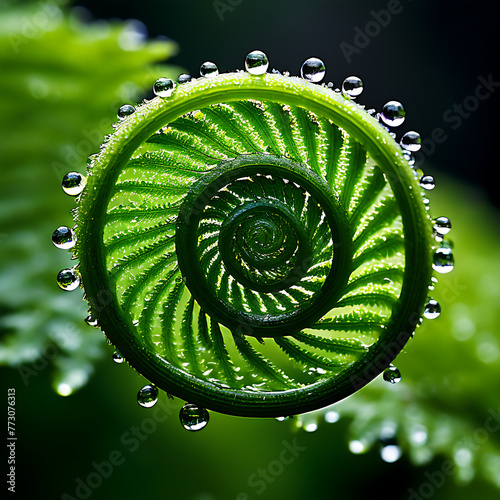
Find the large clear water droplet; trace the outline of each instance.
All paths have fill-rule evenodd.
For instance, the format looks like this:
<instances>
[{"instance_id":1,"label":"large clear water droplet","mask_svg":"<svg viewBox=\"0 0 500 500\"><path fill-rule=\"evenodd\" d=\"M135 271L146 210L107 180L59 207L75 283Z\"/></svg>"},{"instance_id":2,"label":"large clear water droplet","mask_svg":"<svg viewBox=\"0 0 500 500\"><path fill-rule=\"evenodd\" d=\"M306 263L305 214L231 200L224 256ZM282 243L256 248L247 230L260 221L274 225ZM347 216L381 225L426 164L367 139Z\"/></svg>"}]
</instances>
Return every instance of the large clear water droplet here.
<instances>
[{"instance_id":1,"label":"large clear water droplet","mask_svg":"<svg viewBox=\"0 0 500 500\"><path fill-rule=\"evenodd\" d=\"M420 180L420 184L423 189L427 190L431 190L435 188L435 181L434 177L429 175L424 175Z\"/></svg>"},{"instance_id":2,"label":"large clear water droplet","mask_svg":"<svg viewBox=\"0 0 500 500\"><path fill-rule=\"evenodd\" d=\"M123 105L118 109L117 116L120 120L123 120L128 116L132 115L135 111L136 110L134 106L129 104L124 104L126 105Z\"/></svg>"},{"instance_id":3,"label":"large clear water droplet","mask_svg":"<svg viewBox=\"0 0 500 500\"><path fill-rule=\"evenodd\" d=\"M342 84L342 94L346 97L350 97L348 98L354 99L360 95L363 91L363 82L359 77L355 76L348 76Z\"/></svg>"},{"instance_id":4,"label":"large clear water droplet","mask_svg":"<svg viewBox=\"0 0 500 500\"><path fill-rule=\"evenodd\" d=\"M218 75L219 71L217 65L212 62L208 61L203 63L200 67L200 75L203 77L213 77Z\"/></svg>"},{"instance_id":5,"label":"large clear water droplet","mask_svg":"<svg viewBox=\"0 0 500 500\"><path fill-rule=\"evenodd\" d=\"M89 314L84 320L88 325L94 327L98 327L98 321L93 316Z\"/></svg>"},{"instance_id":6,"label":"large clear water droplet","mask_svg":"<svg viewBox=\"0 0 500 500\"><path fill-rule=\"evenodd\" d=\"M82 192L86 185L87 181L86 177L81 174L77 172L69 172L63 177L62 184L62 188L66 194L73 196L77 196Z\"/></svg>"},{"instance_id":7,"label":"large clear water droplet","mask_svg":"<svg viewBox=\"0 0 500 500\"><path fill-rule=\"evenodd\" d=\"M52 235L52 241L55 246L60 249L70 249L74 247L76 242L76 236L73 230L66 226L61 226L56 229Z\"/></svg>"},{"instance_id":8,"label":"large clear water droplet","mask_svg":"<svg viewBox=\"0 0 500 500\"><path fill-rule=\"evenodd\" d=\"M435 300L433 299L428 299L428 301L425 306L424 308L424 312L423 314L425 318L430 319L434 319L440 316L441 312L441 307L439 303Z\"/></svg>"},{"instance_id":9,"label":"large clear water droplet","mask_svg":"<svg viewBox=\"0 0 500 500\"><path fill-rule=\"evenodd\" d=\"M175 83L173 80L166 78L159 78L153 85L153 91L155 95L162 98L169 97L172 93L175 88Z\"/></svg>"},{"instance_id":10,"label":"large clear water droplet","mask_svg":"<svg viewBox=\"0 0 500 500\"><path fill-rule=\"evenodd\" d=\"M394 384L399 383L402 377L400 371L397 367L393 366L390 366L384 371L383 376L384 380L390 383Z\"/></svg>"},{"instance_id":11,"label":"large clear water droplet","mask_svg":"<svg viewBox=\"0 0 500 500\"><path fill-rule=\"evenodd\" d=\"M137 398L138 404L146 408L150 408L156 404L158 400L158 390L156 386L149 384L143 387L138 391Z\"/></svg>"},{"instance_id":12,"label":"large clear water droplet","mask_svg":"<svg viewBox=\"0 0 500 500\"><path fill-rule=\"evenodd\" d=\"M80 279L78 275L74 269L62 269L58 274L56 279L58 284L60 288L66 291L72 291L79 287L80 283Z\"/></svg>"},{"instance_id":13,"label":"large clear water droplet","mask_svg":"<svg viewBox=\"0 0 500 500\"><path fill-rule=\"evenodd\" d=\"M443 236L447 234L448 234L451 229L452 225L450 220L446 217L442 216L435 219L433 227L435 232Z\"/></svg>"},{"instance_id":14,"label":"large clear water droplet","mask_svg":"<svg viewBox=\"0 0 500 500\"><path fill-rule=\"evenodd\" d=\"M186 430L193 431L198 431L204 428L207 424L209 420L209 414L207 410L198 406L194 404L186 403L181 409L179 415L180 420L182 425Z\"/></svg>"},{"instance_id":15,"label":"large clear water droplet","mask_svg":"<svg viewBox=\"0 0 500 500\"><path fill-rule=\"evenodd\" d=\"M245 60L245 67L246 71L253 75L261 75L266 73L268 69L269 65L269 61L267 55L261 51L255 50L248 54Z\"/></svg>"},{"instance_id":16,"label":"large clear water droplet","mask_svg":"<svg viewBox=\"0 0 500 500\"><path fill-rule=\"evenodd\" d=\"M380 115L381 121L386 125L390 127L395 127L400 126L404 122L405 118L405 111L403 106L400 102L396 101L388 101L384 106Z\"/></svg>"},{"instance_id":17,"label":"large clear water droplet","mask_svg":"<svg viewBox=\"0 0 500 500\"><path fill-rule=\"evenodd\" d=\"M454 259L452 249L448 247L441 247L435 250L432 266L434 270L442 274L448 273L452 271L454 267Z\"/></svg>"},{"instance_id":18,"label":"large clear water droplet","mask_svg":"<svg viewBox=\"0 0 500 500\"><path fill-rule=\"evenodd\" d=\"M419 151L421 147L421 135L414 131L409 131L403 135L400 141L401 147L408 151L415 152Z\"/></svg>"},{"instance_id":19,"label":"large clear water droplet","mask_svg":"<svg viewBox=\"0 0 500 500\"><path fill-rule=\"evenodd\" d=\"M304 79L314 83L318 83L322 81L325 75L326 71L326 67L323 61L317 58L312 57L306 60L303 64L301 68L301 75Z\"/></svg>"}]
</instances>

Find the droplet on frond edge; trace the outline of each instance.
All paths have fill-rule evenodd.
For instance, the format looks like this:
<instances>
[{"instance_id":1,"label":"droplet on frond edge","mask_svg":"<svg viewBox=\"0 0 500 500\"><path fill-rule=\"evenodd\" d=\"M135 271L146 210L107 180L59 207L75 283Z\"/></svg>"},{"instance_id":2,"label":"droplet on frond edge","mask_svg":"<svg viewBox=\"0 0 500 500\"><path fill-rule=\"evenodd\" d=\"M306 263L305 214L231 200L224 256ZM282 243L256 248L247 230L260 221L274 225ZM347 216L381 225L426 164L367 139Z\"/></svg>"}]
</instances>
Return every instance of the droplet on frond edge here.
<instances>
[{"instance_id":1,"label":"droplet on frond edge","mask_svg":"<svg viewBox=\"0 0 500 500\"><path fill-rule=\"evenodd\" d=\"M70 249L74 247L76 242L76 235L74 231L70 228L66 226L61 226L56 229L52 235L52 241L55 246L60 249Z\"/></svg>"},{"instance_id":2,"label":"droplet on frond edge","mask_svg":"<svg viewBox=\"0 0 500 500\"><path fill-rule=\"evenodd\" d=\"M406 114L403 106L400 102L396 101L388 101L384 106L380 115L380 118L384 124L390 127L395 127L399 126L404 122Z\"/></svg>"},{"instance_id":3,"label":"droplet on frond edge","mask_svg":"<svg viewBox=\"0 0 500 500\"><path fill-rule=\"evenodd\" d=\"M435 188L435 181L434 177L429 175L424 175L420 180L420 184L423 189L427 190L431 190Z\"/></svg>"},{"instance_id":4,"label":"droplet on frond edge","mask_svg":"<svg viewBox=\"0 0 500 500\"><path fill-rule=\"evenodd\" d=\"M208 423L209 419L209 415L208 411L204 408L199 407L194 404L186 403L181 409L179 415L180 421L184 429L191 431L198 431L204 428Z\"/></svg>"},{"instance_id":5,"label":"droplet on frond edge","mask_svg":"<svg viewBox=\"0 0 500 500\"><path fill-rule=\"evenodd\" d=\"M421 147L421 135L414 131L409 131L404 134L400 140L400 144L403 149L413 152L419 151Z\"/></svg>"},{"instance_id":6,"label":"droplet on frond edge","mask_svg":"<svg viewBox=\"0 0 500 500\"><path fill-rule=\"evenodd\" d=\"M403 153L403 157L405 158L409 165L413 167L414 166L416 161L414 156L410 151L404 150Z\"/></svg>"},{"instance_id":7,"label":"droplet on frond edge","mask_svg":"<svg viewBox=\"0 0 500 500\"><path fill-rule=\"evenodd\" d=\"M93 316L89 314L85 319L84 321L90 326L94 327L98 327L98 321Z\"/></svg>"},{"instance_id":8,"label":"droplet on frond edge","mask_svg":"<svg viewBox=\"0 0 500 500\"><path fill-rule=\"evenodd\" d=\"M389 366L383 373L383 379L388 382L394 384L398 383L402 379L400 371L397 367L393 366Z\"/></svg>"},{"instance_id":9,"label":"droplet on frond edge","mask_svg":"<svg viewBox=\"0 0 500 500\"><path fill-rule=\"evenodd\" d=\"M79 287L80 283L80 279L78 275L74 269L62 269L58 274L56 279L58 284L60 288L66 291L72 291Z\"/></svg>"},{"instance_id":10,"label":"droplet on frond edge","mask_svg":"<svg viewBox=\"0 0 500 500\"><path fill-rule=\"evenodd\" d=\"M72 196L76 196L80 194L83 190L87 182L86 177L81 174L77 172L69 172L63 177L62 184L62 188L66 194Z\"/></svg>"},{"instance_id":11,"label":"droplet on frond edge","mask_svg":"<svg viewBox=\"0 0 500 500\"><path fill-rule=\"evenodd\" d=\"M218 75L219 71L217 65L212 62L208 61L203 63L200 67L200 76L205 77L213 77Z\"/></svg>"},{"instance_id":12,"label":"droplet on frond edge","mask_svg":"<svg viewBox=\"0 0 500 500\"><path fill-rule=\"evenodd\" d=\"M245 68L247 72L253 75L261 75L266 73L268 69L269 65L269 60L266 54L259 50L255 50L248 54L245 60Z\"/></svg>"},{"instance_id":13,"label":"droplet on frond edge","mask_svg":"<svg viewBox=\"0 0 500 500\"><path fill-rule=\"evenodd\" d=\"M112 360L116 363L119 364L123 363L124 359L118 352L119 351L115 351L112 356Z\"/></svg>"},{"instance_id":14,"label":"droplet on frond edge","mask_svg":"<svg viewBox=\"0 0 500 500\"><path fill-rule=\"evenodd\" d=\"M342 84L342 94L346 97L354 99L360 95L363 91L363 82L359 77L355 76L348 76Z\"/></svg>"},{"instance_id":15,"label":"droplet on frond edge","mask_svg":"<svg viewBox=\"0 0 500 500\"><path fill-rule=\"evenodd\" d=\"M153 85L153 91L155 95L162 98L169 97L172 93L175 88L175 83L173 80L166 78L159 78Z\"/></svg>"},{"instance_id":16,"label":"droplet on frond edge","mask_svg":"<svg viewBox=\"0 0 500 500\"><path fill-rule=\"evenodd\" d=\"M150 408L156 404L158 400L158 389L155 385L148 384L143 387L138 391L137 398L138 404L146 408Z\"/></svg>"},{"instance_id":17,"label":"droplet on frond edge","mask_svg":"<svg viewBox=\"0 0 500 500\"><path fill-rule=\"evenodd\" d=\"M191 81L192 79L191 75L190 75L186 73L182 73L184 74L180 74L178 78L178 83L181 84L186 83Z\"/></svg>"},{"instance_id":18,"label":"droplet on frond edge","mask_svg":"<svg viewBox=\"0 0 500 500\"><path fill-rule=\"evenodd\" d=\"M132 115L136 110L134 106L129 104L124 104L126 105L123 105L118 109L117 116L120 120L123 120L128 116Z\"/></svg>"},{"instance_id":19,"label":"droplet on frond edge","mask_svg":"<svg viewBox=\"0 0 500 500\"><path fill-rule=\"evenodd\" d=\"M434 220L433 228L436 233L443 236L447 234L448 234L451 229L452 225L450 220L447 217L441 216Z\"/></svg>"},{"instance_id":20,"label":"droplet on frond edge","mask_svg":"<svg viewBox=\"0 0 500 500\"><path fill-rule=\"evenodd\" d=\"M454 259L452 251L449 247L442 246L436 250L434 254L432 267L436 271L442 274L444 274L452 271L454 267Z\"/></svg>"},{"instance_id":21,"label":"droplet on frond edge","mask_svg":"<svg viewBox=\"0 0 500 500\"><path fill-rule=\"evenodd\" d=\"M301 68L301 74L302 78L309 81L314 83L318 83L322 81L325 75L326 71L326 67L323 61L317 58L313 57L306 60L303 64Z\"/></svg>"},{"instance_id":22,"label":"droplet on frond edge","mask_svg":"<svg viewBox=\"0 0 500 500\"><path fill-rule=\"evenodd\" d=\"M436 300L429 298L424 308L424 312L423 314L425 318L430 319L436 319L441 313L441 306Z\"/></svg>"}]
</instances>

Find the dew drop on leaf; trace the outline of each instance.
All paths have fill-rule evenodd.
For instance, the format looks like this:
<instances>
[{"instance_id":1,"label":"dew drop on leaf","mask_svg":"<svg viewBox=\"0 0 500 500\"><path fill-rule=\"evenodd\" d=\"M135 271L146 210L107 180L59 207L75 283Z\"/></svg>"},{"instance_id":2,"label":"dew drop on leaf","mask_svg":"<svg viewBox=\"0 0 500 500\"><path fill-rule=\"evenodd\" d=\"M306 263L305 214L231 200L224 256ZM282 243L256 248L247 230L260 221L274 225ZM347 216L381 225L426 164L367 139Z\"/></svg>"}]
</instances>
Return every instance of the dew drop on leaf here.
<instances>
[{"instance_id":1,"label":"dew drop on leaf","mask_svg":"<svg viewBox=\"0 0 500 500\"><path fill-rule=\"evenodd\" d=\"M454 267L454 259L453 254L451 248L443 246L437 249L434 254L433 262L432 266L434 270L442 274L448 273L452 271Z\"/></svg>"},{"instance_id":2,"label":"dew drop on leaf","mask_svg":"<svg viewBox=\"0 0 500 500\"><path fill-rule=\"evenodd\" d=\"M435 188L435 182L434 177L429 175L426 175L421 178L420 183L421 187L426 190L431 190Z\"/></svg>"},{"instance_id":3,"label":"dew drop on leaf","mask_svg":"<svg viewBox=\"0 0 500 500\"><path fill-rule=\"evenodd\" d=\"M185 430L192 431L198 431L204 428L207 424L209 420L209 414L207 410L198 406L194 404L186 403L181 409L179 415L180 421Z\"/></svg>"},{"instance_id":4,"label":"dew drop on leaf","mask_svg":"<svg viewBox=\"0 0 500 500\"><path fill-rule=\"evenodd\" d=\"M396 101L388 101L384 106L380 115L381 121L386 125L390 127L395 127L400 126L404 122L405 118L405 111L403 106L400 102Z\"/></svg>"},{"instance_id":5,"label":"dew drop on leaf","mask_svg":"<svg viewBox=\"0 0 500 500\"><path fill-rule=\"evenodd\" d=\"M421 146L421 136L417 132L413 131L409 131L403 135L400 141L400 144L402 148L411 152L416 152L420 150Z\"/></svg>"},{"instance_id":6,"label":"dew drop on leaf","mask_svg":"<svg viewBox=\"0 0 500 500\"><path fill-rule=\"evenodd\" d=\"M55 246L60 249L70 249L74 247L76 242L76 236L73 230L66 226L61 226L55 230L52 236L52 241Z\"/></svg>"},{"instance_id":7,"label":"dew drop on leaf","mask_svg":"<svg viewBox=\"0 0 500 500\"><path fill-rule=\"evenodd\" d=\"M80 279L74 269L62 269L58 274L56 279L58 284L60 288L66 291L72 291L79 287L80 283Z\"/></svg>"},{"instance_id":8,"label":"dew drop on leaf","mask_svg":"<svg viewBox=\"0 0 500 500\"><path fill-rule=\"evenodd\" d=\"M429 299L424 308L424 317L428 319L434 319L438 317L441 313L441 307L439 303L435 300L433 299Z\"/></svg>"},{"instance_id":9,"label":"dew drop on leaf","mask_svg":"<svg viewBox=\"0 0 500 500\"><path fill-rule=\"evenodd\" d=\"M162 98L169 97L172 93L175 87L175 83L171 79L165 78L160 78L153 84L153 91L155 95Z\"/></svg>"},{"instance_id":10,"label":"dew drop on leaf","mask_svg":"<svg viewBox=\"0 0 500 500\"><path fill-rule=\"evenodd\" d=\"M123 105L118 109L117 116L120 120L122 120L131 115L135 112L135 108L134 106L129 104L124 104L126 105Z\"/></svg>"},{"instance_id":11,"label":"dew drop on leaf","mask_svg":"<svg viewBox=\"0 0 500 500\"><path fill-rule=\"evenodd\" d=\"M65 193L71 196L76 196L80 194L83 190L87 182L86 177L77 172L68 172L63 178L62 183L62 187Z\"/></svg>"},{"instance_id":12,"label":"dew drop on leaf","mask_svg":"<svg viewBox=\"0 0 500 500\"><path fill-rule=\"evenodd\" d=\"M269 61L267 55L261 51L255 50L248 54L245 60L245 68L247 72L253 75L261 75L266 73L268 69L269 65Z\"/></svg>"},{"instance_id":13,"label":"dew drop on leaf","mask_svg":"<svg viewBox=\"0 0 500 500\"><path fill-rule=\"evenodd\" d=\"M303 64L301 68L301 74L302 78L309 81L314 83L318 83L322 81L324 77L326 72L326 68L324 63L322 60L313 57L306 60Z\"/></svg>"},{"instance_id":14,"label":"dew drop on leaf","mask_svg":"<svg viewBox=\"0 0 500 500\"><path fill-rule=\"evenodd\" d=\"M440 235L444 235L448 234L451 229L452 226L451 221L446 217L442 216L437 218L434 221L434 226L433 224L434 231Z\"/></svg>"},{"instance_id":15,"label":"dew drop on leaf","mask_svg":"<svg viewBox=\"0 0 500 500\"><path fill-rule=\"evenodd\" d=\"M208 61L203 63L200 67L200 76L205 77L213 77L218 75L219 73L217 65L212 62Z\"/></svg>"},{"instance_id":16,"label":"dew drop on leaf","mask_svg":"<svg viewBox=\"0 0 500 500\"><path fill-rule=\"evenodd\" d=\"M138 391L137 398L138 404L146 408L149 408L153 406L157 403L158 399L158 390L156 386L148 384L143 387Z\"/></svg>"},{"instance_id":17,"label":"dew drop on leaf","mask_svg":"<svg viewBox=\"0 0 500 500\"><path fill-rule=\"evenodd\" d=\"M348 76L342 84L342 94L346 97L354 99L360 95L363 91L363 82L359 77L355 76Z\"/></svg>"},{"instance_id":18,"label":"dew drop on leaf","mask_svg":"<svg viewBox=\"0 0 500 500\"><path fill-rule=\"evenodd\" d=\"M384 371L383 376L384 380L390 383L395 384L401 381L401 374L399 369L398 368L394 366L390 366Z\"/></svg>"}]
</instances>

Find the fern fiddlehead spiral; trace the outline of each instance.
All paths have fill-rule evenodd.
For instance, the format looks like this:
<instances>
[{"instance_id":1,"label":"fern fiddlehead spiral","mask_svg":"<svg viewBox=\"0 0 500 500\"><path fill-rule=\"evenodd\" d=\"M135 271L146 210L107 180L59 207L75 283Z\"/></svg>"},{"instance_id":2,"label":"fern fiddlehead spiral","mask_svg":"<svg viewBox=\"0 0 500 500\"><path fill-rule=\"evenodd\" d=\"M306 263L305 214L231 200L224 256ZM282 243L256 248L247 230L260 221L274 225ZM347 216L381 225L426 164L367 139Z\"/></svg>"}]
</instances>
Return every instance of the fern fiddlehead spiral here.
<instances>
[{"instance_id":1,"label":"fern fiddlehead spiral","mask_svg":"<svg viewBox=\"0 0 500 500\"><path fill-rule=\"evenodd\" d=\"M242 416L282 416L313 410L349 396L387 368L411 336L422 315L435 318L440 305L427 299L433 269L443 273L453 268L451 249L440 243L450 226L446 217L431 220L424 192L430 186L415 173L411 152L418 150L421 136L410 130L396 143L391 129L405 121L401 103L389 101L379 115L353 102L363 89L359 77L347 77L341 90L320 83L326 69L318 58L305 61L299 78L267 71L267 57L256 50L246 58L246 72L219 74L214 63L205 63L197 80L182 74L182 85L163 78L154 83L155 98L136 107L126 105L119 109L119 122L98 155L92 156L86 178L73 172L64 180L78 202L75 229L57 229L63 248L74 245L80 263L74 270L63 270L59 286L75 289L82 281L92 318L129 363L156 386L191 403L189 411L197 415L197 407Z\"/></svg>"}]
</instances>

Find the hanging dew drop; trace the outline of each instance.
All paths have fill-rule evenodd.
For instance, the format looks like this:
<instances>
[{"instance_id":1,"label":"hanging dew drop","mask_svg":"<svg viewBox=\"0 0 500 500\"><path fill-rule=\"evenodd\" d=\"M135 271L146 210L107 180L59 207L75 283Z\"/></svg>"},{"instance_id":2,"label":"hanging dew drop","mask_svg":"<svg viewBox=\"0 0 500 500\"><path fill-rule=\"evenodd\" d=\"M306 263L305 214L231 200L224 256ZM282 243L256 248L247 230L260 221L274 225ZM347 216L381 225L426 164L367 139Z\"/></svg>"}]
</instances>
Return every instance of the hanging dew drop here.
<instances>
[{"instance_id":1,"label":"hanging dew drop","mask_svg":"<svg viewBox=\"0 0 500 500\"><path fill-rule=\"evenodd\" d=\"M205 77L213 77L218 75L219 71L217 65L212 62L208 61L203 63L200 67L200 76Z\"/></svg>"},{"instance_id":2,"label":"hanging dew drop","mask_svg":"<svg viewBox=\"0 0 500 500\"><path fill-rule=\"evenodd\" d=\"M67 195L73 196L77 196L82 192L86 185L87 181L86 177L77 172L69 172L63 177L62 184L62 188Z\"/></svg>"},{"instance_id":3,"label":"hanging dew drop","mask_svg":"<svg viewBox=\"0 0 500 500\"><path fill-rule=\"evenodd\" d=\"M396 101L388 101L384 106L380 115L380 118L384 124L390 127L398 127L404 122L406 114L403 106L400 102Z\"/></svg>"},{"instance_id":4,"label":"hanging dew drop","mask_svg":"<svg viewBox=\"0 0 500 500\"><path fill-rule=\"evenodd\" d=\"M410 166L414 166L416 161L414 156L410 151L406 150L404 150L403 153L403 155L406 160Z\"/></svg>"},{"instance_id":5,"label":"hanging dew drop","mask_svg":"<svg viewBox=\"0 0 500 500\"><path fill-rule=\"evenodd\" d=\"M448 234L451 229L452 225L450 220L446 217L442 216L435 219L434 222L433 228L436 233L443 236L447 234Z\"/></svg>"},{"instance_id":6,"label":"hanging dew drop","mask_svg":"<svg viewBox=\"0 0 500 500\"><path fill-rule=\"evenodd\" d=\"M66 226L62 226L57 228L52 235L52 241L55 246L60 249L70 249L74 247L76 242L76 235L72 229Z\"/></svg>"},{"instance_id":7,"label":"hanging dew drop","mask_svg":"<svg viewBox=\"0 0 500 500\"><path fill-rule=\"evenodd\" d=\"M363 91L363 82L359 77L355 76L348 76L342 84L342 94L346 97L354 99L360 95Z\"/></svg>"},{"instance_id":8,"label":"hanging dew drop","mask_svg":"<svg viewBox=\"0 0 500 500\"><path fill-rule=\"evenodd\" d=\"M84 321L90 326L94 327L98 327L98 323L97 319L93 318L92 315L89 314L85 319Z\"/></svg>"},{"instance_id":9,"label":"hanging dew drop","mask_svg":"<svg viewBox=\"0 0 500 500\"><path fill-rule=\"evenodd\" d=\"M116 363L119 364L123 363L124 359L117 351L115 351L112 356L112 360Z\"/></svg>"},{"instance_id":10,"label":"hanging dew drop","mask_svg":"<svg viewBox=\"0 0 500 500\"><path fill-rule=\"evenodd\" d=\"M146 385L138 391L137 398L138 404L146 408L150 408L156 404L158 400L158 390L156 386L152 385Z\"/></svg>"},{"instance_id":11,"label":"hanging dew drop","mask_svg":"<svg viewBox=\"0 0 500 500\"><path fill-rule=\"evenodd\" d=\"M397 367L393 366L389 366L383 373L383 379L388 382L394 384L399 383L402 377L400 371Z\"/></svg>"},{"instance_id":12,"label":"hanging dew drop","mask_svg":"<svg viewBox=\"0 0 500 500\"><path fill-rule=\"evenodd\" d=\"M423 189L427 190L431 190L435 188L435 181L434 177L429 175L424 175L420 180L420 184Z\"/></svg>"},{"instance_id":13,"label":"hanging dew drop","mask_svg":"<svg viewBox=\"0 0 500 500\"><path fill-rule=\"evenodd\" d=\"M126 105L123 105L118 109L117 116L120 120L123 120L128 116L132 115L135 111L136 110L134 106L129 104L124 104Z\"/></svg>"},{"instance_id":14,"label":"hanging dew drop","mask_svg":"<svg viewBox=\"0 0 500 500\"><path fill-rule=\"evenodd\" d=\"M208 424L209 418L209 414L207 410L196 405L187 403L181 409L179 415L180 421L185 430L192 431L198 431L204 428Z\"/></svg>"},{"instance_id":15,"label":"hanging dew drop","mask_svg":"<svg viewBox=\"0 0 500 500\"><path fill-rule=\"evenodd\" d=\"M267 55L261 51L255 50L248 54L245 60L245 68L247 72L253 75L262 75L266 73L268 69L269 65L269 61Z\"/></svg>"},{"instance_id":16,"label":"hanging dew drop","mask_svg":"<svg viewBox=\"0 0 500 500\"><path fill-rule=\"evenodd\" d=\"M425 318L430 319L435 319L440 316L441 312L441 307L439 303L435 300L433 299L429 299L424 308L424 312L423 314Z\"/></svg>"},{"instance_id":17,"label":"hanging dew drop","mask_svg":"<svg viewBox=\"0 0 500 500\"><path fill-rule=\"evenodd\" d=\"M303 64L301 68L301 74L302 78L309 81L314 83L318 83L322 81L325 75L326 71L326 67L323 61L317 58L312 57L306 60Z\"/></svg>"},{"instance_id":18,"label":"hanging dew drop","mask_svg":"<svg viewBox=\"0 0 500 500\"><path fill-rule=\"evenodd\" d=\"M437 249L434 254L433 262L432 266L434 270L442 274L448 273L452 271L454 267L454 259L451 248L443 246Z\"/></svg>"},{"instance_id":19,"label":"hanging dew drop","mask_svg":"<svg viewBox=\"0 0 500 500\"><path fill-rule=\"evenodd\" d=\"M60 288L66 291L72 291L78 288L80 284L80 279L74 269L62 269L58 274L56 279L58 284Z\"/></svg>"},{"instance_id":20,"label":"hanging dew drop","mask_svg":"<svg viewBox=\"0 0 500 500\"><path fill-rule=\"evenodd\" d=\"M409 131L403 135L400 141L400 144L402 148L411 152L416 152L420 150L421 146L421 136L417 132L413 131Z\"/></svg>"},{"instance_id":21,"label":"hanging dew drop","mask_svg":"<svg viewBox=\"0 0 500 500\"><path fill-rule=\"evenodd\" d=\"M153 91L155 95L162 98L169 97L172 93L175 88L175 83L171 79L165 78L159 78L153 85Z\"/></svg>"}]
</instances>

